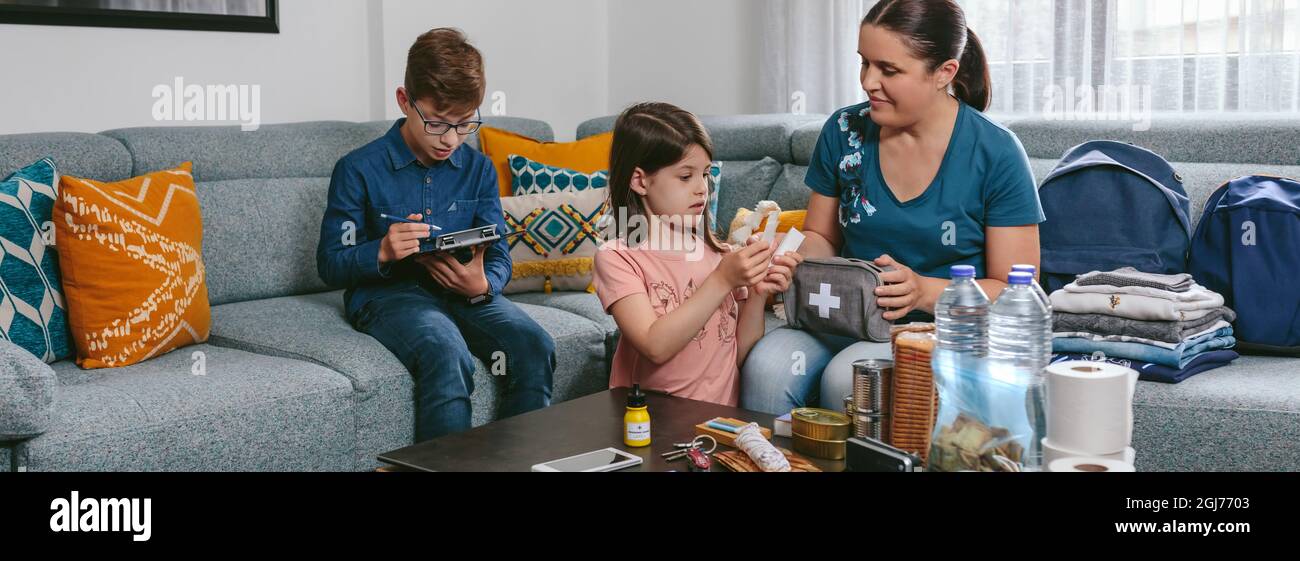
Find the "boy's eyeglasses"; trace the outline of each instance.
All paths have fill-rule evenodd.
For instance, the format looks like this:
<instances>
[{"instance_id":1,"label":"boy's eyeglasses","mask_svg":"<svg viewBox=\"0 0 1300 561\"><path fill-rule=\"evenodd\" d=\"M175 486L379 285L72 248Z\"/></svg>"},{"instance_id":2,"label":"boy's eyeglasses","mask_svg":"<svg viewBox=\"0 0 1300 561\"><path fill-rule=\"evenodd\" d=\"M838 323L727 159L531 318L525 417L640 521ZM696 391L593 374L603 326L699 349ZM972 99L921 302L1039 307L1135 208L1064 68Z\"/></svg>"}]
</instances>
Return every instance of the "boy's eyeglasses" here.
<instances>
[{"instance_id":1,"label":"boy's eyeglasses","mask_svg":"<svg viewBox=\"0 0 1300 561\"><path fill-rule=\"evenodd\" d=\"M412 100L408 100L408 104L415 110L420 119L424 124L425 132L430 135L437 136L442 136L448 131L454 128L458 135L465 136L473 134L477 132L482 124L481 120L468 121L456 124L439 121L429 120L424 116L416 103ZM476 109L476 116L482 116Z\"/></svg>"}]
</instances>

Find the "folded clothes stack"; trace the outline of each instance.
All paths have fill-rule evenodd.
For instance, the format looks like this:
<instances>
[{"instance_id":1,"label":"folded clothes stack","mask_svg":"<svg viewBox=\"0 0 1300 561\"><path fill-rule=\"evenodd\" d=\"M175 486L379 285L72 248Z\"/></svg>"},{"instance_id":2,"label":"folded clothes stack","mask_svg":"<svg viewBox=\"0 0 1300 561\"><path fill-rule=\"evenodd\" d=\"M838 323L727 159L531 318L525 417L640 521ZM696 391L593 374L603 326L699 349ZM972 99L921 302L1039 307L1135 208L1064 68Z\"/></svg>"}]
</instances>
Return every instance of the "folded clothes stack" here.
<instances>
[{"instance_id":1,"label":"folded clothes stack","mask_svg":"<svg viewBox=\"0 0 1300 561\"><path fill-rule=\"evenodd\" d=\"M1239 356L1230 350L1236 344L1231 324L1236 318L1235 312L1224 306L1224 297L1194 282L1189 274L1166 275L1140 272L1131 267L1109 272L1093 272L1078 276L1074 282L1050 295L1053 311L1053 341L1054 361L1066 356L1079 358L1103 355L1109 359L1124 359L1144 380L1177 383L1193 375L1227 364Z\"/></svg>"}]
</instances>

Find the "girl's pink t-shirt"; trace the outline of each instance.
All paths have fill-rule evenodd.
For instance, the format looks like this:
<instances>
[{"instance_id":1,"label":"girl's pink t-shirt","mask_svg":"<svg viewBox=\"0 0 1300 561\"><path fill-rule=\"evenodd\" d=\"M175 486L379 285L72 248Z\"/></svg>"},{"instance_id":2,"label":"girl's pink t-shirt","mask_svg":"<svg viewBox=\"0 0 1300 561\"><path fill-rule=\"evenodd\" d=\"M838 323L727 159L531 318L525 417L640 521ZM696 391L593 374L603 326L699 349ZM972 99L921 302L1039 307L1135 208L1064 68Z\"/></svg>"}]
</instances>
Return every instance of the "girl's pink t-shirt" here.
<instances>
[{"instance_id":1,"label":"girl's pink t-shirt","mask_svg":"<svg viewBox=\"0 0 1300 561\"><path fill-rule=\"evenodd\" d=\"M739 370L736 363L739 302L747 298L746 288L732 291L691 342L677 356L659 366L642 355L625 339L620 340L613 360L610 387L629 387L636 382L644 388L665 392L675 396L733 406L739 403ZM705 246L689 259L686 253L630 248L622 239L604 243L594 258L594 282L597 294L607 314L614 303L633 294L646 294L658 317L664 316L690 297L720 263L722 255Z\"/></svg>"}]
</instances>

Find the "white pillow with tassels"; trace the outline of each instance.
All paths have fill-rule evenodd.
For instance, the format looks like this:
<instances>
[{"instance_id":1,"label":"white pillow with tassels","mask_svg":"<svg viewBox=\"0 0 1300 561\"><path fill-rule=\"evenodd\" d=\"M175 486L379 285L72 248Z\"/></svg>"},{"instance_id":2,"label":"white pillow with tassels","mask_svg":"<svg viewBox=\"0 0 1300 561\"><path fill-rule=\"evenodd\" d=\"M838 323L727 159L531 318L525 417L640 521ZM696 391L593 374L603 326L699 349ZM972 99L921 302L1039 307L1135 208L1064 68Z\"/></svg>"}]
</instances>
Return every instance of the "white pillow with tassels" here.
<instances>
[{"instance_id":1,"label":"white pillow with tassels","mask_svg":"<svg viewBox=\"0 0 1300 561\"><path fill-rule=\"evenodd\" d=\"M508 231L527 231L510 239L510 253L513 263L512 278L503 291L507 294L528 292L575 291L595 292L591 282L593 257L602 241L597 224L608 208L608 188L503 197L501 203Z\"/></svg>"}]
</instances>

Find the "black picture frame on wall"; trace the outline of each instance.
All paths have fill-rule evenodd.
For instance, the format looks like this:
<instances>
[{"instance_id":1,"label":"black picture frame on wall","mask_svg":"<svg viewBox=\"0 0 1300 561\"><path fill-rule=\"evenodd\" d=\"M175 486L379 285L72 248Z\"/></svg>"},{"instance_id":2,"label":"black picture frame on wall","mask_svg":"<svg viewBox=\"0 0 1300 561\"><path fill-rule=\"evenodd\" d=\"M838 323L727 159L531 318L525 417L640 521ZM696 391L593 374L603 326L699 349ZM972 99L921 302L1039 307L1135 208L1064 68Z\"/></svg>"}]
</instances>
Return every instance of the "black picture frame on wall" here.
<instances>
[{"instance_id":1,"label":"black picture frame on wall","mask_svg":"<svg viewBox=\"0 0 1300 561\"><path fill-rule=\"evenodd\" d=\"M156 10L131 10L116 8L90 7L102 3L91 0L70 1L63 5L50 5L49 1L0 0L0 23L73 26L214 31L268 33L279 33L278 12L278 0L266 0L265 15L228 15Z\"/></svg>"}]
</instances>

